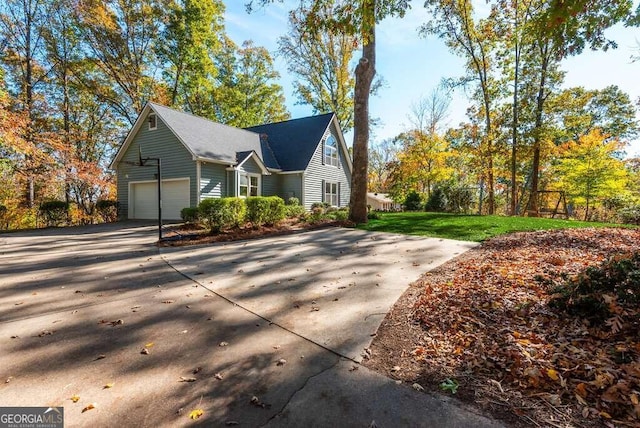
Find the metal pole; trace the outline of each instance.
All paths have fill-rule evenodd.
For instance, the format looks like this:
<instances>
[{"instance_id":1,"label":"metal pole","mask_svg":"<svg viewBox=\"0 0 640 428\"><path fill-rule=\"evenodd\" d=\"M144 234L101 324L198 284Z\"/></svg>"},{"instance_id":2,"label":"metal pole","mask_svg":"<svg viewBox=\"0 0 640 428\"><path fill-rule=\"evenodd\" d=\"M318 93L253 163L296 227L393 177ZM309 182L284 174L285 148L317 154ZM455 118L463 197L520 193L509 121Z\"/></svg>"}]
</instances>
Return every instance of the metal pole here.
<instances>
[{"instance_id":1,"label":"metal pole","mask_svg":"<svg viewBox=\"0 0 640 428\"><path fill-rule=\"evenodd\" d=\"M158 186L158 231L159 241L162 241L162 191L162 187L161 180L162 182L161 169L161 159L157 157L157 171L158 183L157 188Z\"/></svg>"}]
</instances>

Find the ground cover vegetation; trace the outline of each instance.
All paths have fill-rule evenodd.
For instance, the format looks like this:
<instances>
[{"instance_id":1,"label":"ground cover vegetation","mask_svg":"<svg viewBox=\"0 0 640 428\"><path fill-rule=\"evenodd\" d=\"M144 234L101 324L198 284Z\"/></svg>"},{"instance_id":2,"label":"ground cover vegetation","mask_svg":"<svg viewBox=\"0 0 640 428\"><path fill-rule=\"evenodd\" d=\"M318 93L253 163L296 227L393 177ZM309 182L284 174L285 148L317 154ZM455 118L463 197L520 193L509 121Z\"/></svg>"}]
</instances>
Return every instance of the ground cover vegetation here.
<instances>
[{"instance_id":1,"label":"ground cover vegetation","mask_svg":"<svg viewBox=\"0 0 640 428\"><path fill-rule=\"evenodd\" d=\"M444 238L480 242L498 236L516 232L597 227L597 228L619 226L611 223L587 222L575 220L571 220L525 217L499 216L426 212L400 212L396 213L378 213L375 219L370 219L366 225L358 225L358 228L365 230Z\"/></svg>"}]
</instances>

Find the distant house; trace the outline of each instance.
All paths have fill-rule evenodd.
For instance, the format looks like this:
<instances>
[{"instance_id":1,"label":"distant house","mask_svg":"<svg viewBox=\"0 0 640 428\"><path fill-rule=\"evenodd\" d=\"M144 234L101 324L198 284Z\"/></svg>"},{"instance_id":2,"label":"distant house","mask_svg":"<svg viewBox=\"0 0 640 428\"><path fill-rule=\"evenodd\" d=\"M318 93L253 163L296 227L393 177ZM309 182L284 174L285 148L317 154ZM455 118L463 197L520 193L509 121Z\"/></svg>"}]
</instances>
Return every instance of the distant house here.
<instances>
[{"instance_id":1,"label":"distant house","mask_svg":"<svg viewBox=\"0 0 640 428\"><path fill-rule=\"evenodd\" d=\"M349 203L352 162L336 117L333 113L240 129L228 126L153 103L147 103L109 166L117 172L117 190L121 216L130 219L157 219L157 185L156 168L138 166L139 157L162 158L162 202L163 218L177 220L183 207L196 207L202 199L235 196L239 197L276 195L286 199L296 196L307 209L315 202L325 202L340 208Z\"/></svg>"},{"instance_id":2,"label":"distant house","mask_svg":"<svg viewBox=\"0 0 640 428\"><path fill-rule=\"evenodd\" d=\"M401 204L395 203L387 194L383 193L367 193L367 204L371 210L382 211L399 211L402 209Z\"/></svg>"}]
</instances>

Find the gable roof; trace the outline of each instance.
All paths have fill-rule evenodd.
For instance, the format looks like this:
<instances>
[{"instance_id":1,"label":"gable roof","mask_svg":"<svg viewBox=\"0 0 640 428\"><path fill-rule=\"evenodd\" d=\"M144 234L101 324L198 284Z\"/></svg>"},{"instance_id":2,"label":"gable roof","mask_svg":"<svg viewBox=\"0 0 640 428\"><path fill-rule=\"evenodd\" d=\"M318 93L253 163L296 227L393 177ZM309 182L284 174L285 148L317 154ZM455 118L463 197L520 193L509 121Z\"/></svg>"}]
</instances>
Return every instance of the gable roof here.
<instances>
[{"instance_id":1,"label":"gable roof","mask_svg":"<svg viewBox=\"0 0 640 428\"><path fill-rule=\"evenodd\" d=\"M203 118L166 107L155 103L149 102L144 108L119 150L111 164L111 169L119 162L150 112L154 112L174 134L191 154L194 160L200 160L233 165L237 164L237 153L255 151L268 168L277 169L281 168L270 150L260 140L260 136L256 133L225 125Z\"/></svg>"},{"instance_id":2,"label":"gable roof","mask_svg":"<svg viewBox=\"0 0 640 428\"><path fill-rule=\"evenodd\" d=\"M156 114L190 153L193 159L236 166L246 160L250 153L254 153L264 167L271 170L290 171L302 171L306 169L318 145L333 121L335 127L339 132L339 126L335 114L331 113L240 129L176 110L156 103L148 102L143 109L110 165L111 170L115 168L151 112ZM337 139L345 152L348 168L353 169L342 134L338 132Z\"/></svg>"},{"instance_id":3,"label":"gable roof","mask_svg":"<svg viewBox=\"0 0 640 428\"><path fill-rule=\"evenodd\" d=\"M268 146L272 149L281 168L286 171L301 171L306 169L317 147L334 117L333 112L321 115L244 128L248 131L266 135Z\"/></svg>"}]
</instances>

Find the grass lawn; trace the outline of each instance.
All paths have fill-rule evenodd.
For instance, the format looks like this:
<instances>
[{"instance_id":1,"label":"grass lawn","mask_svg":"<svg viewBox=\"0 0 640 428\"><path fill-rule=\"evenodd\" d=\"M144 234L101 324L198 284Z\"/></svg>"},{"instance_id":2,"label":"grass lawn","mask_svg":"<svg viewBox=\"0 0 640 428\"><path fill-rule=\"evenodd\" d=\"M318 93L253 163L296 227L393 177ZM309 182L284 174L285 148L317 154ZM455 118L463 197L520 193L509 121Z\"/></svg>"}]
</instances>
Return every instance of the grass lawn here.
<instances>
[{"instance_id":1,"label":"grass lawn","mask_svg":"<svg viewBox=\"0 0 640 428\"><path fill-rule=\"evenodd\" d=\"M606 223L586 222L580 221L542 218L495 216L466 215L442 213L418 212L403 212L399 213L381 213L381 220L370 220L367 224L359 225L358 228L364 230L446 238L480 242L493 237L511 232L593 227L621 227L621 225Z\"/></svg>"}]
</instances>

